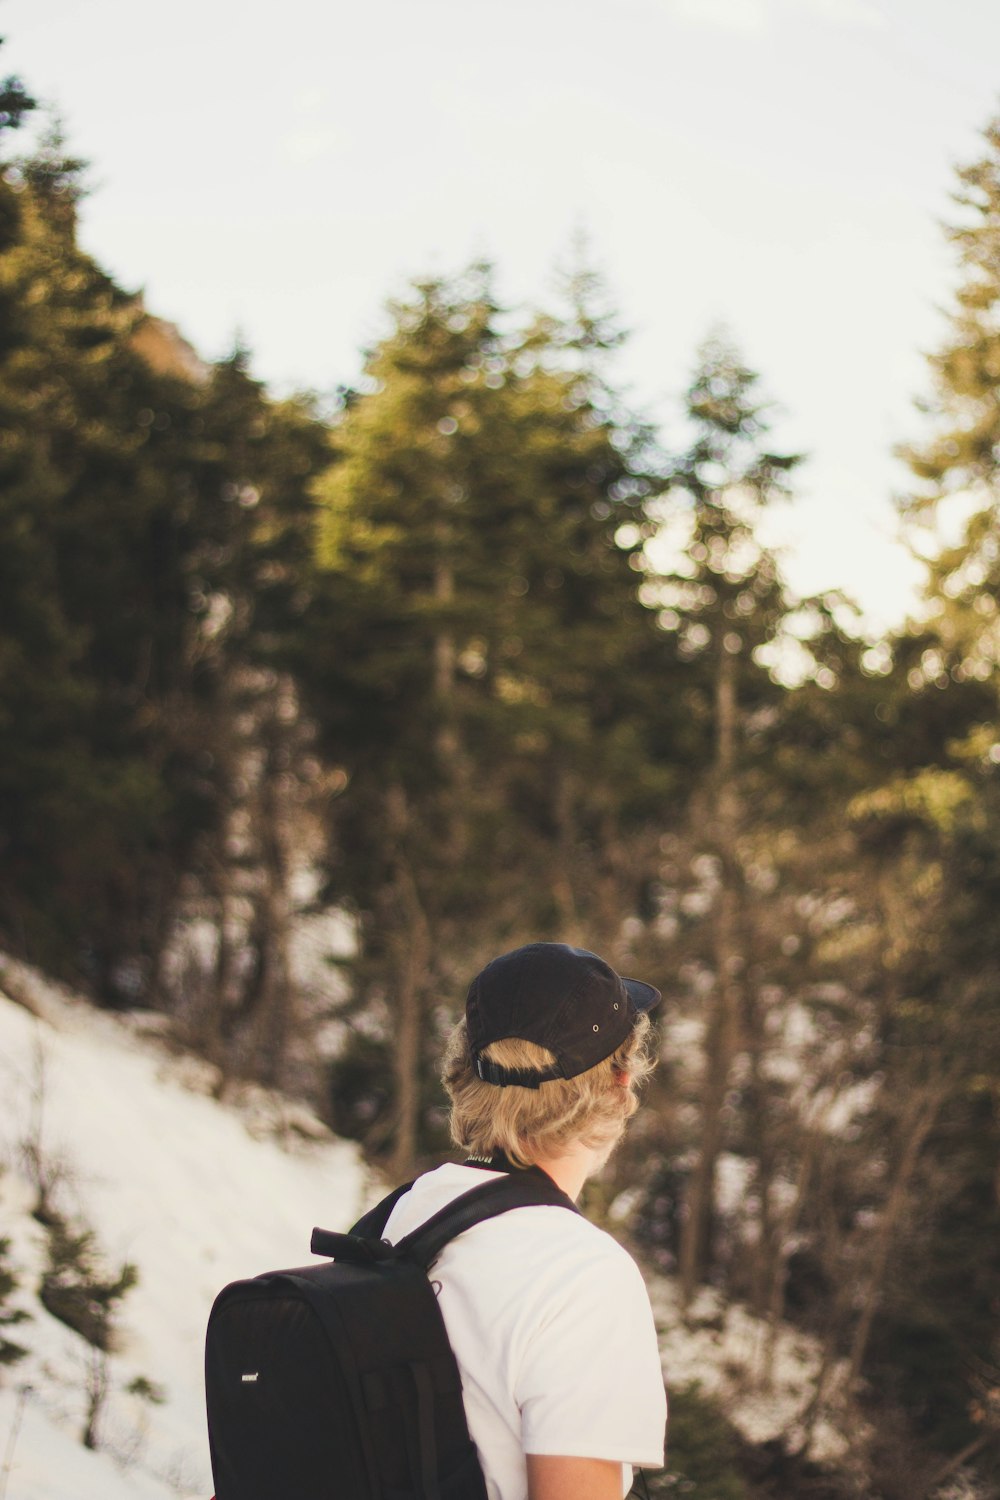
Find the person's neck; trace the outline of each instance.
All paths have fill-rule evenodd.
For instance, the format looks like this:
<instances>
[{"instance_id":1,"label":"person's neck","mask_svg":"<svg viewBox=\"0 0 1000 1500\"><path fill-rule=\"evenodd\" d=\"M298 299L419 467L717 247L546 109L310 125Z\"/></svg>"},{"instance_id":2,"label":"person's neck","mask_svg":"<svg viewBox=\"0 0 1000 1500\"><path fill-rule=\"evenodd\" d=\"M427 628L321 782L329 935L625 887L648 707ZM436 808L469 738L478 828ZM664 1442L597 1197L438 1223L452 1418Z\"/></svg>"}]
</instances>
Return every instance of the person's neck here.
<instances>
[{"instance_id":1,"label":"person's neck","mask_svg":"<svg viewBox=\"0 0 1000 1500\"><path fill-rule=\"evenodd\" d=\"M542 1170L574 1201L578 1198L586 1181L601 1165L601 1153L597 1150L579 1143L558 1155L536 1158L534 1164Z\"/></svg>"}]
</instances>

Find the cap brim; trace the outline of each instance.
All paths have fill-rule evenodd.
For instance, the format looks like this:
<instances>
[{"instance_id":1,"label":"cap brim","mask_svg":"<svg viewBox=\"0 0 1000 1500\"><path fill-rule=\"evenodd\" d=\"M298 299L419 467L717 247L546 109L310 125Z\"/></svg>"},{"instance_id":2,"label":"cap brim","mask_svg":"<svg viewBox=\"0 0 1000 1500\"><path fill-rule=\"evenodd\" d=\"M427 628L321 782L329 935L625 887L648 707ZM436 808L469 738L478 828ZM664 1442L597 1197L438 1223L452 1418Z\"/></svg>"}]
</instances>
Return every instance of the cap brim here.
<instances>
[{"instance_id":1,"label":"cap brim","mask_svg":"<svg viewBox=\"0 0 1000 1500\"><path fill-rule=\"evenodd\" d=\"M624 977L622 981L636 1009L641 1012L648 1011L657 1005L662 999L661 992L654 987L640 981Z\"/></svg>"}]
</instances>

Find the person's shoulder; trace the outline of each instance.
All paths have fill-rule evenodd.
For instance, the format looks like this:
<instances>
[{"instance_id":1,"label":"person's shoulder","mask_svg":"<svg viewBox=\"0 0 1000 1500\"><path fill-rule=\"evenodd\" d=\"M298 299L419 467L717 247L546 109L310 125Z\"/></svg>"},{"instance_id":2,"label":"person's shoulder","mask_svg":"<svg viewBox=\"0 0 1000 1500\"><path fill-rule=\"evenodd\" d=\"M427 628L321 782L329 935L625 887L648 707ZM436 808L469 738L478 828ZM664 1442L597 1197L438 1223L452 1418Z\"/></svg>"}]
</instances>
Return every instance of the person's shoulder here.
<instances>
[{"instance_id":1,"label":"person's shoulder","mask_svg":"<svg viewBox=\"0 0 1000 1500\"><path fill-rule=\"evenodd\" d=\"M542 1258L547 1255L555 1281L564 1280L566 1292L589 1301L612 1299L617 1303L648 1308L649 1298L642 1271L631 1253L608 1231L581 1214L572 1214L553 1209L528 1209L525 1214L549 1215L544 1224L538 1226L537 1251Z\"/></svg>"},{"instance_id":2,"label":"person's shoulder","mask_svg":"<svg viewBox=\"0 0 1000 1500\"><path fill-rule=\"evenodd\" d=\"M474 1225L443 1251L448 1265L472 1263L517 1266L526 1278L559 1279L570 1269L574 1279L592 1279L599 1284L643 1288L642 1276L632 1256L612 1235L579 1212L555 1205L525 1205ZM469 1189L503 1174L478 1167L449 1163L422 1174L395 1205L386 1227L385 1236L395 1242L414 1230Z\"/></svg>"},{"instance_id":3,"label":"person's shoulder","mask_svg":"<svg viewBox=\"0 0 1000 1500\"><path fill-rule=\"evenodd\" d=\"M631 1260L629 1254L609 1232L592 1221L581 1211L573 1212L561 1207L544 1205L527 1207L519 1211L525 1225L530 1224L534 1230L543 1230L547 1235L572 1239L585 1247L592 1256L614 1259L623 1258Z\"/></svg>"},{"instance_id":4,"label":"person's shoulder","mask_svg":"<svg viewBox=\"0 0 1000 1500\"><path fill-rule=\"evenodd\" d=\"M641 1283L641 1274L632 1256L611 1234L578 1212L559 1206L532 1205L522 1207L489 1220L469 1231L466 1239L484 1248L491 1247L498 1254L516 1258L527 1275L553 1276L557 1280L571 1268L573 1276Z\"/></svg>"},{"instance_id":5,"label":"person's shoulder","mask_svg":"<svg viewBox=\"0 0 1000 1500\"><path fill-rule=\"evenodd\" d=\"M612 1269L617 1275L630 1279L642 1280L640 1271L632 1255L610 1232L580 1213L575 1214L563 1213L560 1233L573 1240L580 1254L585 1255L588 1262L597 1267ZM554 1216L550 1223L554 1227Z\"/></svg>"},{"instance_id":6,"label":"person's shoulder","mask_svg":"<svg viewBox=\"0 0 1000 1500\"><path fill-rule=\"evenodd\" d=\"M467 1191L481 1183L500 1176L497 1172L451 1163L446 1163L419 1176L395 1204L386 1225L385 1237L395 1242L420 1226Z\"/></svg>"}]
</instances>

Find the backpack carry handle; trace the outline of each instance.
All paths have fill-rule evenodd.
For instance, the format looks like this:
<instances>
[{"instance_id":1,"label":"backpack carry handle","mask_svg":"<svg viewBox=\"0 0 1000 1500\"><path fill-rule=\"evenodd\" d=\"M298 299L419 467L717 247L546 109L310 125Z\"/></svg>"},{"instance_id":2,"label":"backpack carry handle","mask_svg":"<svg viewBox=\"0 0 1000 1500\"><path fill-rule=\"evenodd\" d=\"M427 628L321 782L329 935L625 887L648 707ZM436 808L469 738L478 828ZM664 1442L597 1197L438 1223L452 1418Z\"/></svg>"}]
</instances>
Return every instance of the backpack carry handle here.
<instances>
[{"instance_id":1,"label":"backpack carry handle","mask_svg":"<svg viewBox=\"0 0 1000 1500\"><path fill-rule=\"evenodd\" d=\"M371 1264L392 1258L395 1253L393 1246L385 1241L362 1238L356 1235L334 1232L315 1226L311 1234L310 1248L312 1253L335 1260L341 1260L356 1264Z\"/></svg>"}]
</instances>

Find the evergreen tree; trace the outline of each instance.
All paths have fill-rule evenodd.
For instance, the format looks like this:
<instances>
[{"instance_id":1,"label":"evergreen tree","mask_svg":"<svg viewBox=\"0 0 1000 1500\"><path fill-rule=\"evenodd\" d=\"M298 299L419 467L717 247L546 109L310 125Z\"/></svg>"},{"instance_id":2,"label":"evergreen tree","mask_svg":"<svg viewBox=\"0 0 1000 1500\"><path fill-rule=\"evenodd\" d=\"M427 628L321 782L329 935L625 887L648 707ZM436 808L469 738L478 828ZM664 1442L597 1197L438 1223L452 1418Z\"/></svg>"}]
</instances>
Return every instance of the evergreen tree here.
<instances>
[{"instance_id":1,"label":"evergreen tree","mask_svg":"<svg viewBox=\"0 0 1000 1500\"><path fill-rule=\"evenodd\" d=\"M637 730L625 722L631 663L651 618L636 600L638 577L628 563L640 533L626 544L616 539L624 519L633 518L649 483L635 467L623 427L599 409L581 371L568 364L550 324L540 320L523 340L502 339L486 271L476 267L459 283L426 283L394 311L395 329L371 355L365 374L374 389L350 400L334 437L334 464L321 486L320 552L331 628L312 656L322 685L330 751L351 778L337 826L336 873L356 900L363 941L359 992L387 997L393 1008L399 1170L416 1150L421 1059L432 996L451 994L478 953L549 930L571 939L599 910L589 848L623 850L611 827L629 788L623 765L637 766Z\"/></svg>"},{"instance_id":2,"label":"evergreen tree","mask_svg":"<svg viewBox=\"0 0 1000 1500\"><path fill-rule=\"evenodd\" d=\"M1000 1068L995 976L1000 940L996 852L1000 828L996 780L1000 726L996 671L1000 649L1000 118L985 128L983 155L959 171L959 219L950 232L962 274L943 347L931 360L933 397L925 403L933 433L905 453L917 483L902 509L916 532L933 522L947 499L960 495L968 515L958 542L940 548L928 560L926 620L913 626L897 645L906 684L907 731L895 773L857 808L864 849L880 868L887 929L893 933L879 1034L886 1080L876 1118L901 1144L899 1187L882 1212L892 1267L854 1337L854 1366L897 1395L932 1454L933 1483L942 1482L965 1461L996 1477L1000 1442L996 1412L1000 1359L993 1312L1000 1287L1000 1207L993 1168L999 1147L993 1084Z\"/></svg>"},{"instance_id":3,"label":"evergreen tree","mask_svg":"<svg viewBox=\"0 0 1000 1500\"><path fill-rule=\"evenodd\" d=\"M775 452L767 445L768 412L757 391L758 378L721 334L705 343L685 403L693 441L674 463L671 488L689 510L690 533L677 574L659 581L656 592L664 625L676 638L678 655L690 665L684 703L700 735L704 771L687 807L697 842L681 841L684 864L702 869L706 918L698 936L709 944L700 957L713 977L705 1016L704 1075L700 1088L696 1159L689 1179L677 1264L685 1297L689 1299L711 1264L717 1165L726 1140L726 1101L733 1088L736 1060L746 1051L759 1057L763 1023L752 967L750 902L753 889L745 868L756 860L748 810L762 803L762 767L782 694L760 654L774 644L789 608L773 555L758 540L755 529L765 508L787 494L787 478L799 457ZM762 1202L770 1189L761 1184Z\"/></svg>"},{"instance_id":4,"label":"evergreen tree","mask_svg":"<svg viewBox=\"0 0 1000 1500\"><path fill-rule=\"evenodd\" d=\"M231 1070L282 1078L291 1045L292 986L287 978L288 864L281 851L303 809L303 769L308 728L299 729L284 655L289 630L305 607L304 586L312 555L308 482L322 451L321 426L306 401L272 402L248 373L243 352L211 372L78 248L75 223L83 170L55 130L0 183L11 204L11 238L0 250L0 300L12 311L0 347L0 415L6 436L0 461L0 724L6 748L0 780L0 920L7 942L48 967L85 981L97 997L115 1003L177 1003L162 968L179 912L192 912L193 882L220 921L219 961L209 1003L194 984L181 1007L192 1036ZM230 854L240 818L252 832L237 856ZM227 919L242 900L251 912L249 925ZM242 943L244 969L236 976L229 961Z\"/></svg>"},{"instance_id":5,"label":"evergreen tree","mask_svg":"<svg viewBox=\"0 0 1000 1500\"><path fill-rule=\"evenodd\" d=\"M611 380L608 359L623 339L600 278L582 263L563 282L564 315L540 315L528 330L514 358L522 379L509 387L522 472L529 477L528 502L519 529L506 532L520 553L519 567L527 588L509 623L523 648L506 667L513 753L508 763L527 797L524 837L539 836L533 868L549 873L550 911L542 914L547 929L570 941L590 943L622 963L632 956L634 915L648 905L648 888L655 866L649 857L665 798L675 794L683 774L656 735L668 720L670 688L654 614L642 601L643 545L652 530L647 508L663 486L663 461L649 427L626 406ZM524 718L523 732L516 732L515 710Z\"/></svg>"},{"instance_id":6,"label":"evergreen tree","mask_svg":"<svg viewBox=\"0 0 1000 1500\"><path fill-rule=\"evenodd\" d=\"M358 920L361 952L355 975L360 998L390 997L395 1093L394 1151L398 1169L405 1172L417 1149L423 1047L431 997L441 984L446 944L443 913L465 901L476 904L475 884L460 881L483 789L472 781L468 741L469 709L481 692L475 623L487 615L496 577L488 551L489 506L497 487L484 455L491 445L495 387L504 366L485 269L475 267L465 285L421 284L412 301L393 306L394 329L366 361L370 393L350 398L334 437L334 463L318 488L320 577L307 670L330 754L351 780L336 829L332 893L351 902Z\"/></svg>"},{"instance_id":7,"label":"evergreen tree","mask_svg":"<svg viewBox=\"0 0 1000 1500\"><path fill-rule=\"evenodd\" d=\"M37 108L37 102L28 93L22 81L13 74L0 81L0 131L19 128L23 122L25 117Z\"/></svg>"},{"instance_id":8,"label":"evergreen tree","mask_svg":"<svg viewBox=\"0 0 1000 1500\"><path fill-rule=\"evenodd\" d=\"M981 593L994 597L1000 564L996 547L998 446L1000 442L1000 416L996 396L1000 372L1000 116L984 130L984 155L958 172L960 187L954 198L963 214L950 231L962 276L944 348L930 360L934 383L933 398L924 404L937 429L927 442L909 448L905 454L919 484L903 509L917 520L936 511L947 495L964 493L972 500L974 511L954 560L964 562L964 574L950 573L949 592L957 601ZM994 634L983 605L982 635ZM939 572L947 566L947 552L938 563Z\"/></svg>"},{"instance_id":9,"label":"evergreen tree","mask_svg":"<svg viewBox=\"0 0 1000 1500\"><path fill-rule=\"evenodd\" d=\"M209 968L190 966L163 998L184 1020L189 1038L229 1076L251 1077L304 1089L314 1080L313 1036L291 973L292 882L319 850L311 807L321 769L311 755L311 729L299 713L298 695L287 663L309 601L308 578L311 559L310 476L325 452L324 429L304 397L275 403L251 375L246 350L239 349L213 369L200 397L201 430L185 471L198 521L189 559L190 614L189 671L172 718L178 755L202 807L200 830L184 867L189 877L176 913L180 922L208 918L216 938Z\"/></svg>"},{"instance_id":10,"label":"evergreen tree","mask_svg":"<svg viewBox=\"0 0 1000 1500\"><path fill-rule=\"evenodd\" d=\"M20 128L24 121L37 107L37 103L27 91L21 79L12 74L0 81L0 139L8 132ZM5 173L0 173L0 255L16 241L20 226L20 212L17 193ZM11 330L15 327L17 308L15 300L8 295L0 303L0 328ZM0 161L5 168L9 166L6 156L6 141L2 141Z\"/></svg>"},{"instance_id":11,"label":"evergreen tree","mask_svg":"<svg viewBox=\"0 0 1000 1500\"><path fill-rule=\"evenodd\" d=\"M159 879L169 796L155 770L156 710L181 654L185 605L178 563L179 514L170 461L178 430L190 416L188 393L155 376L130 347L142 311L76 248L74 224L80 165L63 157L58 139L51 139L5 183L17 203L17 232L0 257L0 296L17 310L0 353L0 415L5 431L0 511L4 645L0 660L0 713L6 749L0 801L5 856L0 908L8 940L30 955L86 977L109 998L124 981L120 960L140 958L149 940L144 925Z\"/></svg>"},{"instance_id":12,"label":"evergreen tree","mask_svg":"<svg viewBox=\"0 0 1000 1500\"><path fill-rule=\"evenodd\" d=\"M5 1336L10 1328L29 1320L30 1315L24 1309L10 1309L7 1305L8 1298L17 1288L19 1282L7 1264L7 1258L10 1247L10 1240L6 1237L0 1237L0 1368L14 1364L26 1355L27 1349Z\"/></svg>"}]
</instances>

